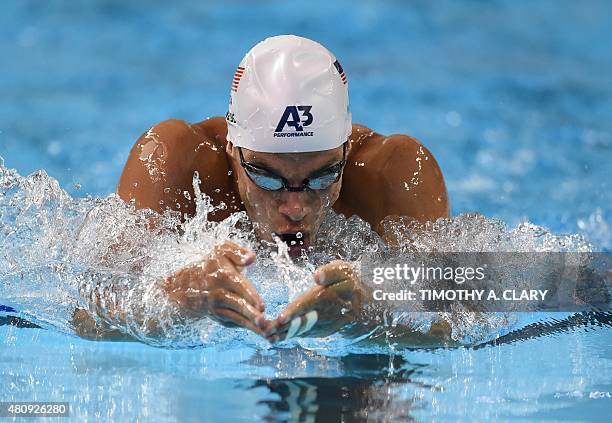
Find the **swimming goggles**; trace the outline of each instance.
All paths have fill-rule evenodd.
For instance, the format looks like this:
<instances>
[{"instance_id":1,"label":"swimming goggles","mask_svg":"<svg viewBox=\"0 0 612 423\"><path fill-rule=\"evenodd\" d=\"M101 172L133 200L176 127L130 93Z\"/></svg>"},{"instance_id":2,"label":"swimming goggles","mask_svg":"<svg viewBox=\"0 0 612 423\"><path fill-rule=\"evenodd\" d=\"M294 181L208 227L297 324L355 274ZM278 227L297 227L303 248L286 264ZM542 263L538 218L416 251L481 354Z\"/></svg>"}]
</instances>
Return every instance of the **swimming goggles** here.
<instances>
[{"instance_id":1,"label":"swimming goggles","mask_svg":"<svg viewBox=\"0 0 612 423\"><path fill-rule=\"evenodd\" d=\"M323 190L328 188L339 180L346 163L346 141L343 145L343 157L342 161L328 167L320 170L311 176L303 180L302 185L298 187L290 187L287 179L269 170L250 163L245 161L243 156L242 149L238 147L240 158L240 163L250 180L260 188L270 191L278 191L283 189L292 192L301 192L307 190Z\"/></svg>"}]
</instances>

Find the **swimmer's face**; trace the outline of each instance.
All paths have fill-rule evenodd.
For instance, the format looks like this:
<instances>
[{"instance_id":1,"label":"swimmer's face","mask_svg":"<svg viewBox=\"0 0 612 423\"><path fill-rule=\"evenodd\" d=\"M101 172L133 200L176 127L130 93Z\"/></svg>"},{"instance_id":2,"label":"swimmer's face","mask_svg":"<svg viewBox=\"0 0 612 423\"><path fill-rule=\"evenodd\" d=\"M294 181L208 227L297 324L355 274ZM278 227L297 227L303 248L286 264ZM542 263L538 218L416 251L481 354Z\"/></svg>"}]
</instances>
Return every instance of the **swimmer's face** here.
<instances>
[{"instance_id":1,"label":"swimmer's face","mask_svg":"<svg viewBox=\"0 0 612 423\"><path fill-rule=\"evenodd\" d=\"M257 223L258 236L265 240L272 240L272 234L276 233L284 240L290 239L292 235L301 232L303 236L295 240L302 248L306 248L313 243L326 211L333 206L339 196L342 178L325 189L293 192L282 189L278 191L269 191L259 187L251 180L240 163L239 149L228 143L227 151L232 159L232 166L235 173L240 197L250 218ZM285 178L290 187L300 187L305 179L313 176L343 161L343 146L336 149L305 153L262 153L242 148L242 155L245 162L267 170L271 173ZM300 253L300 246L289 250L292 255Z\"/></svg>"}]
</instances>

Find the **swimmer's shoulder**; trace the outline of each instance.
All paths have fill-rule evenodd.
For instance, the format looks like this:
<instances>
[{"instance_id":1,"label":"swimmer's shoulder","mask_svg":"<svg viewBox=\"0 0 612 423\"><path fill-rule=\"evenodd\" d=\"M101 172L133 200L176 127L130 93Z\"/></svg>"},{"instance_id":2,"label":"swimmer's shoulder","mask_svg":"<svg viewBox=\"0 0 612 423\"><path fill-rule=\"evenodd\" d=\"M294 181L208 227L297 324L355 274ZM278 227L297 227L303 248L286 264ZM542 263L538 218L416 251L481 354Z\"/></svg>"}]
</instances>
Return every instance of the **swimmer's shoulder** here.
<instances>
[{"instance_id":1,"label":"swimmer's shoulder","mask_svg":"<svg viewBox=\"0 0 612 423\"><path fill-rule=\"evenodd\" d=\"M349 153L349 157L357 153L362 150L364 146L368 145L368 144L373 141L375 142L384 136L374 131L368 127L364 125L360 124L352 124L352 132L349 137L349 141L351 148Z\"/></svg>"},{"instance_id":2,"label":"swimmer's shoulder","mask_svg":"<svg viewBox=\"0 0 612 423\"><path fill-rule=\"evenodd\" d=\"M346 165L340 197L334 209L348 216L356 213L380 232L379 224L387 216L406 216L422 221L429 221L448 216L449 208L447 192L443 176L439 166L432 153L418 140L405 134L382 135L363 125L354 124L350 138L351 146Z\"/></svg>"},{"instance_id":3,"label":"swimmer's shoulder","mask_svg":"<svg viewBox=\"0 0 612 423\"><path fill-rule=\"evenodd\" d=\"M200 187L202 191L213 198L213 203L226 202L233 194L233 181L228 175L229 164L225 152L225 141L227 130L224 118L214 117L192 124L180 119L168 119L153 126L142 134L132 148L120 178L117 190L120 197L126 201L135 203L136 208L148 208L160 212L169 208L191 215L195 213L193 182L194 173L197 172L201 181Z\"/></svg>"},{"instance_id":4,"label":"swimmer's shoulder","mask_svg":"<svg viewBox=\"0 0 612 423\"><path fill-rule=\"evenodd\" d=\"M351 149L354 154L362 153L366 152L379 154L394 153L399 152L405 154L412 155L416 154L417 150L422 149L427 150L427 155L433 157L429 151L425 147L422 143L413 137L403 134L383 135L362 124L352 124L352 132L349 138Z\"/></svg>"},{"instance_id":5,"label":"swimmer's shoulder","mask_svg":"<svg viewBox=\"0 0 612 423\"><path fill-rule=\"evenodd\" d=\"M351 149L349 155L349 159L367 157L371 163L370 167L362 166L364 170L377 170L391 161L396 162L404 160L414 161L420 170L425 166L432 169L438 178L442 176L438 165L432 153L427 149L425 145L415 138L408 135L402 134L383 135L363 125L357 124L353 124L353 130L349 138ZM429 163L418 163L422 161Z\"/></svg>"},{"instance_id":6,"label":"swimmer's shoulder","mask_svg":"<svg viewBox=\"0 0 612 423\"><path fill-rule=\"evenodd\" d=\"M146 138L152 134L169 147L171 147L176 151L184 151L188 153L195 154L204 151L220 152L225 148L227 132L227 125L224 117L211 117L199 122L193 123L189 123L184 120L178 119L167 119L155 125L142 135Z\"/></svg>"},{"instance_id":7,"label":"swimmer's shoulder","mask_svg":"<svg viewBox=\"0 0 612 423\"><path fill-rule=\"evenodd\" d=\"M197 132L222 151L224 151L227 143L227 124L225 117L219 116L211 117L199 122L191 124L191 127Z\"/></svg>"}]
</instances>

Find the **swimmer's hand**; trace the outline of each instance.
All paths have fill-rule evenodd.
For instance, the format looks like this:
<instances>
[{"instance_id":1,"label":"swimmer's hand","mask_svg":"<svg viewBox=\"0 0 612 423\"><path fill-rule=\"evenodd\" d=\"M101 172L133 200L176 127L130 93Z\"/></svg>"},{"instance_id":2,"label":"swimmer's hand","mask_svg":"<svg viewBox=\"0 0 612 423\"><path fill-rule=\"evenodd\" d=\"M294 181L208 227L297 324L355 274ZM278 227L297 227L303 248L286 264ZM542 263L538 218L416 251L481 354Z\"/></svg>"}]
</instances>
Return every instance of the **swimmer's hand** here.
<instances>
[{"instance_id":1,"label":"swimmer's hand","mask_svg":"<svg viewBox=\"0 0 612 423\"><path fill-rule=\"evenodd\" d=\"M367 291L349 262L336 260L321 267L313 274L317 285L310 289L295 300L273 321L269 323L265 331L266 339L273 343L289 339L297 336L318 337L327 336L340 330L350 323L360 320L363 305L368 296Z\"/></svg>"},{"instance_id":2,"label":"swimmer's hand","mask_svg":"<svg viewBox=\"0 0 612 423\"><path fill-rule=\"evenodd\" d=\"M191 317L200 318L207 316L227 327L244 327L263 336L262 329L267 323L263 315L265 304L250 281L241 274L242 268L253 263L256 257L252 250L240 246L232 242L227 241L217 246L207 258L196 264L178 271L164 281L163 288L170 298L178 304L182 311Z\"/></svg>"}]
</instances>

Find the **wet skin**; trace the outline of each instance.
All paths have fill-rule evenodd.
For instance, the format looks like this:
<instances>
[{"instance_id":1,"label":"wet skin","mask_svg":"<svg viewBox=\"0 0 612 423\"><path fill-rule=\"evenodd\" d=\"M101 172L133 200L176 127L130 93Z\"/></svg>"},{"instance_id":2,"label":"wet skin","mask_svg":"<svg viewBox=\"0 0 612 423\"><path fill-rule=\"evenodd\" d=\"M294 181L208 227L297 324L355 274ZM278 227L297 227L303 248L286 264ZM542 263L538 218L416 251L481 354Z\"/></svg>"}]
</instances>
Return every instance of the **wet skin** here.
<instances>
[{"instance_id":1,"label":"wet skin","mask_svg":"<svg viewBox=\"0 0 612 423\"><path fill-rule=\"evenodd\" d=\"M382 136L361 125L354 125L349 141L346 166L341 180L324 190L296 192L283 191L273 192L259 188L250 180L240 165L238 149L226 141L227 130L225 119L216 117L192 125L180 120L169 120L156 125L140 137L132 149L120 179L117 191L123 200L135 203L136 209L148 208L161 213L168 208L192 216L195 212L194 194L192 184L194 172L198 171L201 181L200 190L212 198L214 205L224 201L228 208L208 214L211 220L220 221L235 212L245 210L256 225L257 235L269 241L274 233L296 240L295 234L300 231L302 245L290 248L290 254L296 255L313 243L325 212L329 208L348 217L355 214L369 223L383 237L381 220L389 216L407 216L423 222L449 216L449 206L444 179L437 163L429 151L416 140L405 135ZM303 331L309 311L317 311L316 324L299 336L323 336L342 329L350 321L360 321L362 308L368 297L368 291L346 262L334 261L315 271L313 287L289 305L278 318L268 322L263 315L263 301L239 271L256 260L252 252L227 241L199 264L179 271L167 278L164 287L169 296L190 313L214 318L225 325L246 327L274 342L286 338L292 319L301 318ZM300 186L302 181L318 171L342 160L342 146L336 149L310 153L263 153L242 149L245 160L285 177L292 186Z\"/></svg>"}]
</instances>

